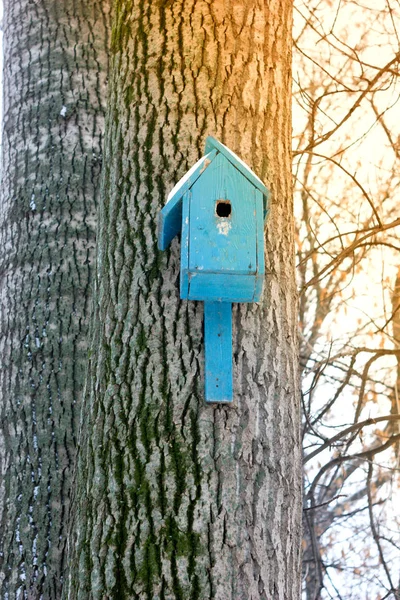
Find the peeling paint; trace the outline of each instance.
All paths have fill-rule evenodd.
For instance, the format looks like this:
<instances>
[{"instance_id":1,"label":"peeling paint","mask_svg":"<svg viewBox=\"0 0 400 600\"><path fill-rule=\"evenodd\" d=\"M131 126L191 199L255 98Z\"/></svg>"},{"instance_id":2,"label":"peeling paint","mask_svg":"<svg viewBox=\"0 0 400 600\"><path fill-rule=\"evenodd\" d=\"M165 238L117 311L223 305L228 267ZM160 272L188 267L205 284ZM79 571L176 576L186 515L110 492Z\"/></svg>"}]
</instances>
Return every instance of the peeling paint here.
<instances>
[{"instance_id":1,"label":"peeling paint","mask_svg":"<svg viewBox=\"0 0 400 600\"><path fill-rule=\"evenodd\" d=\"M217 225L218 233L227 236L232 226L231 221L227 220L218 220Z\"/></svg>"}]
</instances>

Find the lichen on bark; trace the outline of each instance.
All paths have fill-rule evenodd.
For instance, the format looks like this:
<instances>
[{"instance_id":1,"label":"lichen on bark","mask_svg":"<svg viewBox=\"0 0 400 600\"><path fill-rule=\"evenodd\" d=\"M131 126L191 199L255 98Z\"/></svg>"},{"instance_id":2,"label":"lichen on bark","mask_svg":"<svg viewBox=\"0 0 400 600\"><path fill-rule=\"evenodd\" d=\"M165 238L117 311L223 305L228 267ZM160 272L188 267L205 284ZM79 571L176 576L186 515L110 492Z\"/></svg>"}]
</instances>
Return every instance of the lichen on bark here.
<instances>
[{"instance_id":1,"label":"lichen on bark","mask_svg":"<svg viewBox=\"0 0 400 600\"><path fill-rule=\"evenodd\" d=\"M143 2L118 0L114 26L112 66L105 147L105 167L100 211L95 302L92 324L92 345L78 459L74 524L70 540L69 599L135 598L140 599L294 599L299 597L301 496L301 474L299 398L290 146L290 91L291 1L287 1ZM235 305L233 342L235 395L233 406L206 406L203 401L202 304L179 300L179 241L162 255L157 249L156 217L171 187L200 156L207 133L227 144L256 171L272 191L272 210L266 234L266 275L264 299L259 305Z\"/></svg>"},{"instance_id":2,"label":"lichen on bark","mask_svg":"<svg viewBox=\"0 0 400 600\"><path fill-rule=\"evenodd\" d=\"M4 100L0 234L0 373L1 419L0 447L1 467L0 496L0 598L60 599L66 559L67 521L79 418L79 411L87 353L87 329L90 305L90 284L94 260L96 209L102 159L102 141L108 56L108 5L106 1L42 0L6 0L4 8Z\"/></svg>"}]
</instances>

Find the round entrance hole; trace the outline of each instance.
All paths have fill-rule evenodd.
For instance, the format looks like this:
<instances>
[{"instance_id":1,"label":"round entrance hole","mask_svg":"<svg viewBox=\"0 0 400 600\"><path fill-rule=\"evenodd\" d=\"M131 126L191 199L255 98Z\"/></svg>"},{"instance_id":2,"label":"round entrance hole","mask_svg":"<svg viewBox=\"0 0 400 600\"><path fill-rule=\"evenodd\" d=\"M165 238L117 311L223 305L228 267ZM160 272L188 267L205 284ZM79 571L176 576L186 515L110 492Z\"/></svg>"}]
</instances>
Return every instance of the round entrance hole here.
<instances>
[{"instance_id":1,"label":"round entrance hole","mask_svg":"<svg viewBox=\"0 0 400 600\"><path fill-rule=\"evenodd\" d=\"M216 204L216 212L217 216L225 218L229 217L231 214L231 205L230 201L222 200L218 200Z\"/></svg>"}]
</instances>

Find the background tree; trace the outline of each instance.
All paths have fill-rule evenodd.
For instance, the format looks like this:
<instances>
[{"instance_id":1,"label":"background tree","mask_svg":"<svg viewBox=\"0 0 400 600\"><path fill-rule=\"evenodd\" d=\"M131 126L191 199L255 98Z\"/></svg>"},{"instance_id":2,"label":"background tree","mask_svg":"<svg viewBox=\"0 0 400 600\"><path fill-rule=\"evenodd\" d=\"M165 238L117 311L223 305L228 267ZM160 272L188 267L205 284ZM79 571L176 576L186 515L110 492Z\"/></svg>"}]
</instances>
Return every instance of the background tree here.
<instances>
[{"instance_id":1,"label":"background tree","mask_svg":"<svg viewBox=\"0 0 400 600\"><path fill-rule=\"evenodd\" d=\"M304 531L304 591L306 599L327 598L397 598L399 594L399 535L395 507L398 502L398 396L396 380L398 353L398 308L396 278L398 270L399 230L398 206L399 190L398 113L399 5L389 1L360 3L344 0L338 3L326 2L297 3L295 9L295 95L294 126L298 260L300 287L301 360L303 377L303 393L306 497Z\"/></svg>"},{"instance_id":2,"label":"background tree","mask_svg":"<svg viewBox=\"0 0 400 600\"><path fill-rule=\"evenodd\" d=\"M68 598L219 598L254 599L299 598L300 474L296 304L290 166L291 2L151 2L118 0L112 36L112 67L105 148L105 167L100 217L92 349L78 460L75 526L71 536ZM179 244L174 241L171 251L162 255L157 249L156 217L171 187L202 154L206 135L213 133L249 163L272 190L272 207L266 242L267 273L263 305L239 305L234 308L235 405L205 406L203 400L202 305L178 299Z\"/></svg>"},{"instance_id":3,"label":"background tree","mask_svg":"<svg viewBox=\"0 0 400 600\"><path fill-rule=\"evenodd\" d=\"M63 0L57 1L7 0L4 7L4 109L0 232L1 296L0 315L1 467L0 510L0 557L1 565L0 596L5 599L60 599L65 565L67 522L82 389L87 352L87 325L90 305L89 294L95 240L96 202L99 183L107 62L108 2Z\"/></svg>"}]
</instances>

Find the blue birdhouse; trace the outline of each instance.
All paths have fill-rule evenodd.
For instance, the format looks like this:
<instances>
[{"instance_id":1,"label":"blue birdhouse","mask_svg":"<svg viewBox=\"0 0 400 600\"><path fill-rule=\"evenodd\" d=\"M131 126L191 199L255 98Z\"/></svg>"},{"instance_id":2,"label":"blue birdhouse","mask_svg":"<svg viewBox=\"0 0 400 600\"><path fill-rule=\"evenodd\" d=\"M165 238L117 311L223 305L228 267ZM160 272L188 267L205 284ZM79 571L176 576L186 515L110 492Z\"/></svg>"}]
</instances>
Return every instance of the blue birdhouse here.
<instances>
[{"instance_id":1,"label":"blue birdhouse","mask_svg":"<svg viewBox=\"0 0 400 600\"><path fill-rule=\"evenodd\" d=\"M261 181L244 162L224 145L212 137L206 139L205 154L173 188L160 214L159 227L159 249L165 250L177 233L181 232L181 249L180 294L182 299L205 301L205 396L207 402L231 402L233 397L232 374L232 325L231 302L252 302L261 300L264 275L264 222L268 213L268 190Z\"/></svg>"}]
</instances>

